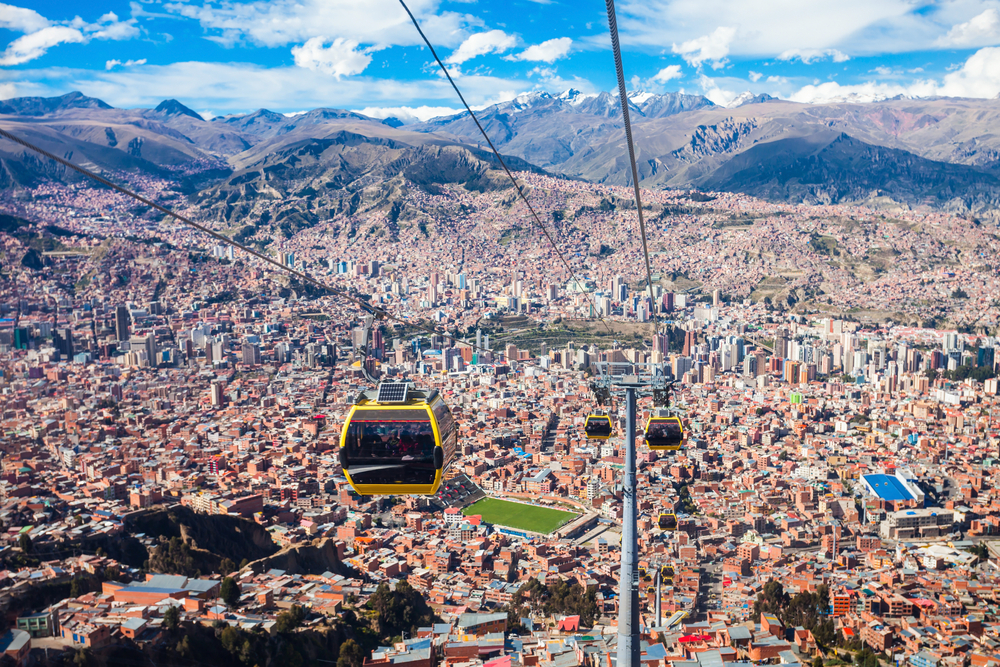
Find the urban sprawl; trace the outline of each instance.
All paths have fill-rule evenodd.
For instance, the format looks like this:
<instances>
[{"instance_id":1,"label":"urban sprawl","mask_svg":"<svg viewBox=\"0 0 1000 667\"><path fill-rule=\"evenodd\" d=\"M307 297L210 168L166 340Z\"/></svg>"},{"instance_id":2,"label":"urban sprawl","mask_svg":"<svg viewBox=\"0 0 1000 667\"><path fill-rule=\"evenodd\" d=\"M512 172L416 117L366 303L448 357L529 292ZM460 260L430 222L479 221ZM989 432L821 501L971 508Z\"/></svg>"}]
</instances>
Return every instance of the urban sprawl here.
<instances>
[{"instance_id":1,"label":"urban sprawl","mask_svg":"<svg viewBox=\"0 0 1000 667\"><path fill-rule=\"evenodd\" d=\"M284 637L358 622L392 600L417 594L432 612L423 623L372 621L387 630L378 642L351 639L324 660L346 667L406 664L412 667L610 667L615 661L624 443L621 405L608 406L617 434L606 442L585 439L584 419L598 408L589 384L600 361L625 374L645 363L661 365L676 379L670 409L684 420L687 437L681 452L652 452L637 438L642 662L647 667L720 667L731 664L1000 667L1000 466L998 237L967 217L931 211L884 211L860 206L778 205L734 194L649 193L653 283L647 286L629 190L522 174L536 208L545 213L572 274L510 193L410 192L410 206L446 212L430 222L390 220L384 212L332 220L285 237L252 237L276 260L403 319L377 321L366 361L360 309L168 219L154 220L119 194L82 185L43 184L3 200L3 210L32 224L4 237L0 309L2 438L0 607L5 611L4 656L22 665L63 654L115 664L116 656L185 655L179 627L204 626L222 637ZM364 381L361 364L380 377L441 391L459 424L458 457L435 497L360 497L346 484L338 457L340 427ZM194 214L164 181L130 177L133 187ZM655 407L645 398L639 402L640 429ZM677 531L659 529L663 513L677 515Z\"/></svg>"}]
</instances>

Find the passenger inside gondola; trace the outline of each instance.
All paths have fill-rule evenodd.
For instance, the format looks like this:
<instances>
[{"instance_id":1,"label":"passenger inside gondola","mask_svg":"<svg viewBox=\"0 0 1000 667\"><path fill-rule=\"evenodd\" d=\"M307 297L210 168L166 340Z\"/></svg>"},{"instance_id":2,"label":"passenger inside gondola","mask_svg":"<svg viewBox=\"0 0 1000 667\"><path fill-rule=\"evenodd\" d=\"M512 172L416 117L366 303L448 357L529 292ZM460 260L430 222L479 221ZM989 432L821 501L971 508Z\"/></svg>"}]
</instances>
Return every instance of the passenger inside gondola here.
<instances>
[{"instance_id":1,"label":"passenger inside gondola","mask_svg":"<svg viewBox=\"0 0 1000 667\"><path fill-rule=\"evenodd\" d=\"M677 417L665 418L659 418L653 417L647 425L645 437L647 445L654 449L680 449L683 444L683 429L680 421Z\"/></svg>"},{"instance_id":2,"label":"passenger inside gondola","mask_svg":"<svg viewBox=\"0 0 1000 667\"><path fill-rule=\"evenodd\" d=\"M354 420L349 424L346 440L346 455L351 467L352 478L359 483L378 484L402 479L404 483L429 483L435 477L434 457L435 439L431 422L366 422Z\"/></svg>"}]
</instances>

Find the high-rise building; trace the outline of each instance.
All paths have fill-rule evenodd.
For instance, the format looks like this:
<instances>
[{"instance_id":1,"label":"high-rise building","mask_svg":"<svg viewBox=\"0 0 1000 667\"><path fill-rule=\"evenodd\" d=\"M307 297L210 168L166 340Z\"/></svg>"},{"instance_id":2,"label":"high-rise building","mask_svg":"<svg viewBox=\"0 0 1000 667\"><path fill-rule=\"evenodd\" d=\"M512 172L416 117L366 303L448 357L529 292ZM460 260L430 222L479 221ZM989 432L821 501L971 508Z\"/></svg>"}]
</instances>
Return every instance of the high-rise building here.
<instances>
[{"instance_id":1,"label":"high-rise building","mask_svg":"<svg viewBox=\"0 0 1000 667\"><path fill-rule=\"evenodd\" d=\"M211 405L216 406L222 405L224 403L223 384L220 382L213 382L211 385Z\"/></svg>"},{"instance_id":2,"label":"high-rise building","mask_svg":"<svg viewBox=\"0 0 1000 667\"><path fill-rule=\"evenodd\" d=\"M780 328L776 333L774 344L774 355L783 359L788 358L789 346L788 330L784 328Z\"/></svg>"},{"instance_id":3,"label":"high-rise building","mask_svg":"<svg viewBox=\"0 0 1000 667\"><path fill-rule=\"evenodd\" d=\"M654 339L654 350L666 355L669 351L669 336L665 333L657 333Z\"/></svg>"},{"instance_id":4,"label":"high-rise building","mask_svg":"<svg viewBox=\"0 0 1000 667\"><path fill-rule=\"evenodd\" d=\"M260 354L260 349L258 345L250 343L242 343L242 363L246 365L260 365L261 361Z\"/></svg>"},{"instance_id":5,"label":"high-rise building","mask_svg":"<svg viewBox=\"0 0 1000 667\"><path fill-rule=\"evenodd\" d=\"M13 341L15 349L28 349L30 341L30 332L28 328L22 327L18 327L14 329Z\"/></svg>"},{"instance_id":6,"label":"high-rise building","mask_svg":"<svg viewBox=\"0 0 1000 667\"><path fill-rule=\"evenodd\" d=\"M130 317L128 309L125 305L118 305L116 308L115 323L115 329L117 340L121 342L129 340L129 335Z\"/></svg>"},{"instance_id":7,"label":"high-rise building","mask_svg":"<svg viewBox=\"0 0 1000 667\"><path fill-rule=\"evenodd\" d=\"M153 366L157 366L157 354L159 350L156 339L153 333L147 333L144 338L144 346L148 356L150 365Z\"/></svg>"},{"instance_id":8,"label":"high-rise building","mask_svg":"<svg viewBox=\"0 0 1000 667\"><path fill-rule=\"evenodd\" d=\"M53 344L63 358L71 358L74 354L74 343L72 335L72 330L68 327L55 330L53 337Z\"/></svg>"},{"instance_id":9,"label":"high-rise building","mask_svg":"<svg viewBox=\"0 0 1000 667\"><path fill-rule=\"evenodd\" d=\"M689 358L692 354L694 349L697 344L697 332L693 331L687 331L685 334L685 340L682 355Z\"/></svg>"}]
</instances>

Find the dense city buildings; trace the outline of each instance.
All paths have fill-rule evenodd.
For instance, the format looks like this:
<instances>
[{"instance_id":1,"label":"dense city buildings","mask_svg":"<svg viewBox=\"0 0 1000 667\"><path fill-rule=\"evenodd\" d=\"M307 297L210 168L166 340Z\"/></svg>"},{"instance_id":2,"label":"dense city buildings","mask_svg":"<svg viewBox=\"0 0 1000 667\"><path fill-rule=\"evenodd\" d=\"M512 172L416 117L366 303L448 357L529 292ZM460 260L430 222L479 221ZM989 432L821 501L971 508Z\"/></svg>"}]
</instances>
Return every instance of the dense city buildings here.
<instances>
[{"instance_id":1,"label":"dense city buildings","mask_svg":"<svg viewBox=\"0 0 1000 667\"><path fill-rule=\"evenodd\" d=\"M176 625L273 636L349 625L415 590L434 613L412 626L390 628L356 660L360 664L608 667L614 660L624 454L620 406L609 406L618 433L608 441L587 441L582 424L596 406L589 379L600 361L626 373L637 364L661 364L675 379L673 406L689 433L681 452L653 452L637 439L643 663L665 667L733 663L816 664L816 660L961 667L1000 665L1000 447L997 237L963 217L923 209L885 214L869 207L778 205L735 194L650 193L654 282L650 299L626 190L522 173L537 208L549 212L573 276L507 192L411 191L412 205L445 211L430 230L375 215L332 220L268 242L276 260L391 312L366 341L357 307L169 221L146 219L118 194L77 185L40 184L4 208L33 224L3 238L0 341L3 470L0 488L1 605L8 621L4 653L24 665L30 652L86 649L110 664L117 649L182 651ZM346 483L338 454L341 424L365 382L361 363L382 379L407 379L443 394L459 424L458 459L433 497L362 497ZM170 198L168 184L150 179L132 185ZM395 236L343 235L344 222ZM659 529L662 513L676 514L677 531ZM655 406L640 401L640 424Z\"/></svg>"}]
</instances>

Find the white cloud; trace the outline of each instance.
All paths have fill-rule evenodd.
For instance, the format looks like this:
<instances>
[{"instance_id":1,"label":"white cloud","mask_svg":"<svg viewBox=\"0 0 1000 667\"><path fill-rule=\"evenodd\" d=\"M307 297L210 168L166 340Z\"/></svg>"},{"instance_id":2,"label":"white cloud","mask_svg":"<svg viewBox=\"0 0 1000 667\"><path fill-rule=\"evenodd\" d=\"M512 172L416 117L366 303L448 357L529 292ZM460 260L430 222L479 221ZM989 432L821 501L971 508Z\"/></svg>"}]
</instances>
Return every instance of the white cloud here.
<instances>
[{"instance_id":1,"label":"white cloud","mask_svg":"<svg viewBox=\"0 0 1000 667\"><path fill-rule=\"evenodd\" d=\"M9 66L22 64L43 56L48 50L60 44L69 43L84 43L92 39L105 39L118 40L131 39L139 34L135 18L123 22L112 12L103 15L94 24L87 24L80 16L62 25L54 25L44 17L33 10L0 3L0 27L26 34L9 43L0 57L0 66Z\"/></svg>"},{"instance_id":2,"label":"white cloud","mask_svg":"<svg viewBox=\"0 0 1000 667\"><path fill-rule=\"evenodd\" d=\"M717 81L703 74L698 81L703 91L703 95L715 104L721 106L726 106L734 100L739 94L732 90L727 90L720 87Z\"/></svg>"},{"instance_id":3,"label":"white cloud","mask_svg":"<svg viewBox=\"0 0 1000 667\"><path fill-rule=\"evenodd\" d=\"M278 112L327 107L352 109L370 107L452 107L456 101L453 91L446 80L436 79L407 80L348 77L338 80L320 71L294 66L268 68L246 63L179 62L170 64L106 70L51 68L30 71L32 79L45 82L45 86L20 86L24 71L0 69L0 86L5 82L18 83L19 93L45 96L60 94L68 90L81 90L118 108L151 107L162 101L165 91L194 109L213 109L217 114L247 113L263 107ZM466 98L473 107L513 98L517 91L532 90L533 81L521 78L511 79L490 76L468 75L463 78L462 89Z\"/></svg>"},{"instance_id":4,"label":"white cloud","mask_svg":"<svg viewBox=\"0 0 1000 667\"><path fill-rule=\"evenodd\" d=\"M301 46L293 47L291 51L296 65L308 69L323 72L333 76L338 80L343 76L348 76L361 73L370 63L372 58L366 49L357 50L358 45L356 41L340 38L335 38L329 46L324 46L328 39L324 37L314 37Z\"/></svg>"},{"instance_id":5,"label":"white cloud","mask_svg":"<svg viewBox=\"0 0 1000 667\"><path fill-rule=\"evenodd\" d=\"M680 55L692 66L700 67L703 62L710 61L713 68L717 69L723 65L730 50L730 45L736 34L736 29L732 27L720 26L711 33L698 38L687 41L679 45L673 44L672 51Z\"/></svg>"},{"instance_id":6,"label":"white cloud","mask_svg":"<svg viewBox=\"0 0 1000 667\"><path fill-rule=\"evenodd\" d=\"M89 38L115 40L119 41L133 38L139 36L139 30L136 25L137 21L134 17L127 21L120 21L114 12L108 12L100 17L95 23L89 24L77 17L69 23L70 27L82 30Z\"/></svg>"},{"instance_id":7,"label":"white cloud","mask_svg":"<svg viewBox=\"0 0 1000 667\"><path fill-rule=\"evenodd\" d=\"M660 83L666 83L673 79L683 78L682 68L678 65L670 65L660 70L656 75L652 76L653 81Z\"/></svg>"},{"instance_id":8,"label":"white cloud","mask_svg":"<svg viewBox=\"0 0 1000 667\"><path fill-rule=\"evenodd\" d=\"M919 79L906 84L868 82L850 85L841 85L835 82L816 83L805 86L788 97L793 101L811 103L842 102L872 102L901 95L909 97L930 97L937 96L952 97L993 98L1000 94L1000 47L987 47L979 50L971 56L957 69L945 75L940 83L932 79Z\"/></svg>"},{"instance_id":9,"label":"white cloud","mask_svg":"<svg viewBox=\"0 0 1000 667\"><path fill-rule=\"evenodd\" d=\"M990 47L981 49L968 58L961 69L946 74L937 94L945 96L964 97L991 98L996 97L1000 91L1000 47Z\"/></svg>"},{"instance_id":10,"label":"white cloud","mask_svg":"<svg viewBox=\"0 0 1000 667\"><path fill-rule=\"evenodd\" d=\"M619 0L618 20L623 42L635 47L644 46L659 48L664 44L681 44L689 40L691 35L710 35L722 22L735 29L739 38L729 45L727 55L769 57L793 49L839 49L850 54L867 54L923 49L941 33L941 25L954 23L945 19L964 3L927 3L908 0L741 0ZM594 43L606 41L603 37L594 37Z\"/></svg>"},{"instance_id":11,"label":"white cloud","mask_svg":"<svg viewBox=\"0 0 1000 667\"><path fill-rule=\"evenodd\" d=\"M551 79L557 76L557 69L539 66L537 66L528 72L528 76L538 76L544 79Z\"/></svg>"},{"instance_id":12,"label":"white cloud","mask_svg":"<svg viewBox=\"0 0 1000 667\"><path fill-rule=\"evenodd\" d=\"M487 32L473 34L461 43L461 45L444 61L449 64L459 65L478 56L493 53L501 53L517 45L517 39L501 30L492 30Z\"/></svg>"},{"instance_id":13,"label":"white cloud","mask_svg":"<svg viewBox=\"0 0 1000 667\"><path fill-rule=\"evenodd\" d=\"M317 36L350 39L363 44L412 46L423 43L397 0L260 0L248 2L225 2L214 4L202 0L202 5L185 2L167 2L163 8L174 14L197 20L213 40L228 46L243 40L271 47L304 42ZM483 22L476 17L449 11L438 12L439 0L410 0L407 4L420 23L422 28L434 44L449 47L459 44L468 35L468 26L480 26Z\"/></svg>"},{"instance_id":14,"label":"white cloud","mask_svg":"<svg viewBox=\"0 0 1000 667\"><path fill-rule=\"evenodd\" d=\"M749 78L752 82L756 82L760 80L764 74L751 70L749 73Z\"/></svg>"},{"instance_id":15,"label":"white cloud","mask_svg":"<svg viewBox=\"0 0 1000 667\"><path fill-rule=\"evenodd\" d=\"M147 60L146 59L132 60L131 59L124 62L116 59L106 61L105 70L111 70L118 66L123 66L128 67L142 65L146 64Z\"/></svg>"},{"instance_id":16,"label":"white cloud","mask_svg":"<svg viewBox=\"0 0 1000 667\"><path fill-rule=\"evenodd\" d=\"M800 59L804 64L809 64L815 61L823 60L829 57L835 62L845 62L851 57L837 49L801 49L797 48L787 50L781 53L777 58L781 60L789 60Z\"/></svg>"},{"instance_id":17,"label":"white cloud","mask_svg":"<svg viewBox=\"0 0 1000 667\"><path fill-rule=\"evenodd\" d=\"M9 66L21 64L37 58L45 54L47 50L59 44L84 42L85 38L79 30L62 26L50 26L34 32L24 35L10 43L0 57L0 66Z\"/></svg>"},{"instance_id":18,"label":"white cloud","mask_svg":"<svg viewBox=\"0 0 1000 667\"><path fill-rule=\"evenodd\" d=\"M935 45L943 47L973 47L994 45L1000 42L1000 11L996 8L989 8L967 22L953 26L949 32L935 41Z\"/></svg>"},{"instance_id":19,"label":"white cloud","mask_svg":"<svg viewBox=\"0 0 1000 667\"><path fill-rule=\"evenodd\" d=\"M568 37L562 37L549 40L536 45L532 45L520 53L511 55L506 58L507 60L518 61L545 62L550 64L561 58L565 57L569 52L572 46L572 39Z\"/></svg>"},{"instance_id":20,"label":"white cloud","mask_svg":"<svg viewBox=\"0 0 1000 667\"><path fill-rule=\"evenodd\" d=\"M25 33L35 32L49 26L50 22L37 12L33 10L0 3L0 28L6 29L18 32Z\"/></svg>"},{"instance_id":21,"label":"white cloud","mask_svg":"<svg viewBox=\"0 0 1000 667\"><path fill-rule=\"evenodd\" d=\"M411 124L439 117L453 115L465 110L456 108L424 106L414 107L403 106L399 107L366 107L357 112L378 119L384 119L392 117L397 118L405 124Z\"/></svg>"},{"instance_id":22,"label":"white cloud","mask_svg":"<svg viewBox=\"0 0 1000 667\"><path fill-rule=\"evenodd\" d=\"M920 81L906 86L899 84L892 84L871 82L849 85L841 85L835 82L828 82L805 86L788 97L793 101L807 103L830 103L839 102L868 103L887 99L901 95L905 96L920 97L935 95L937 88L933 81Z\"/></svg>"}]
</instances>

